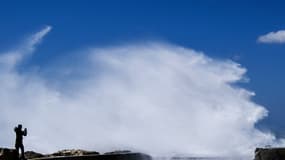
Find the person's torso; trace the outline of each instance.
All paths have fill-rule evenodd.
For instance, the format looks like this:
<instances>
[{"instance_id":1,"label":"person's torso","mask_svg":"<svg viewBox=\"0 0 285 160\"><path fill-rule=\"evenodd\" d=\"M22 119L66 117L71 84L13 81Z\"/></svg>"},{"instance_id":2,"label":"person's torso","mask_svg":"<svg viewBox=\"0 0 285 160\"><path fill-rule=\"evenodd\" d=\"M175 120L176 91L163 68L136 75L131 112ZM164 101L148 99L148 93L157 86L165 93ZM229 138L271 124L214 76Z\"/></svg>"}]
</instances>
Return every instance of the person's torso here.
<instances>
[{"instance_id":1,"label":"person's torso","mask_svg":"<svg viewBox=\"0 0 285 160\"><path fill-rule=\"evenodd\" d=\"M23 138L23 131L17 128L15 131L16 133L16 139L17 141L21 141Z\"/></svg>"}]
</instances>

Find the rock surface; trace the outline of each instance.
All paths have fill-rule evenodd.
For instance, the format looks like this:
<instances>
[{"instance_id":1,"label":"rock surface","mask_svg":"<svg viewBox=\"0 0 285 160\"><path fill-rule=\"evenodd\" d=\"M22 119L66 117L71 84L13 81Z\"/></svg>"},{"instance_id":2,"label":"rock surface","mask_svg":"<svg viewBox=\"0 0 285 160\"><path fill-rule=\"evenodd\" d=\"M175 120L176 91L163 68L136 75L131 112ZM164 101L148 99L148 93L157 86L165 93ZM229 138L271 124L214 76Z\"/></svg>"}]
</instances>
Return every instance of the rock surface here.
<instances>
[{"instance_id":1,"label":"rock surface","mask_svg":"<svg viewBox=\"0 0 285 160\"><path fill-rule=\"evenodd\" d=\"M117 154L122 154L133 153L131 151L127 150L119 150L115 151L109 152L104 153L104 155L108 155Z\"/></svg>"},{"instance_id":2,"label":"rock surface","mask_svg":"<svg viewBox=\"0 0 285 160\"><path fill-rule=\"evenodd\" d=\"M15 149L1 148L0 149L0 160L16 160L18 159L18 155Z\"/></svg>"},{"instance_id":3,"label":"rock surface","mask_svg":"<svg viewBox=\"0 0 285 160\"><path fill-rule=\"evenodd\" d=\"M100 155L99 152L92 151L78 150L73 149L69 150L65 149L67 150L62 150L55 153L44 155L31 151L25 153L26 158L32 160L151 160L151 156L145 154L139 153L134 153L130 151L117 151L109 152Z\"/></svg>"},{"instance_id":4,"label":"rock surface","mask_svg":"<svg viewBox=\"0 0 285 160\"><path fill-rule=\"evenodd\" d=\"M255 159L253 160L285 160L285 148L256 148L255 153Z\"/></svg>"},{"instance_id":5,"label":"rock surface","mask_svg":"<svg viewBox=\"0 0 285 160\"><path fill-rule=\"evenodd\" d=\"M78 149L79 150L71 149L64 149L66 150L62 150L51 154L46 154L46 155L32 151L29 151L25 152L25 156L27 159L44 158L61 157L79 156L92 155L99 155L99 152L93 151L80 150Z\"/></svg>"},{"instance_id":6,"label":"rock surface","mask_svg":"<svg viewBox=\"0 0 285 160\"><path fill-rule=\"evenodd\" d=\"M32 151L27 151L26 153L25 151L25 156L27 159L31 159L45 157L45 155Z\"/></svg>"},{"instance_id":7,"label":"rock surface","mask_svg":"<svg viewBox=\"0 0 285 160\"><path fill-rule=\"evenodd\" d=\"M48 156L40 158L35 158L31 160L150 160L152 159L151 156L145 154L137 153L126 153L124 154L112 154L104 155L106 154L101 155L95 154L96 155L89 154L91 155L71 156Z\"/></svg>"},{"instance_id":8,"label":"rock surface","mask_svg":"<svg viewBox=\"0 0 285 160\"><path fill-rule=\"evenodd\" d=\"M102 154L98 154L100 153L93 151L77 150L71 149L73 150L62 150L51 154L45 155L31 151L25 152L25 155L27 159L34 160L152 160L151 156L145 154L139 153L134 153L130 151L117 151L109 152ZM255 151L255 156L254 160L285 160L285 148L257 148ZM0 148L0 160L17 160L18 155L15 149Z\"/></svg>"},{"instance_id":9,"label":"rock surface","mask_svg":"<svg viewBox=\"0 0 285 160\"><path fill-rule=\"evenodd\" d=\"M151 156L145 154L139 153L135 153L128 151L118 151L110 152L103 154L100 155L98 152L92 151L78 150L73 149L69 150L62 150L55 153L45 155L43 154L32 151L29 151L25 152L25 155L26 159L31 160L152 160ZM18 160L18 154L15 149L0 148L0 160Z\"/></svg>"},{"instance_id":10,"label":"rock surface","mask_svg":"<svg viewBox=\"0 0 285 160\"><path fill-rule=\"evenodd\" d=\"M65 149L49 155L47 155L47 157L51 157L64 156L77 156L92 155L99 155L99 152L93 151L80 150L78 149L79 150L71 149L72 150Z\"/></svg>"}]
</instances>

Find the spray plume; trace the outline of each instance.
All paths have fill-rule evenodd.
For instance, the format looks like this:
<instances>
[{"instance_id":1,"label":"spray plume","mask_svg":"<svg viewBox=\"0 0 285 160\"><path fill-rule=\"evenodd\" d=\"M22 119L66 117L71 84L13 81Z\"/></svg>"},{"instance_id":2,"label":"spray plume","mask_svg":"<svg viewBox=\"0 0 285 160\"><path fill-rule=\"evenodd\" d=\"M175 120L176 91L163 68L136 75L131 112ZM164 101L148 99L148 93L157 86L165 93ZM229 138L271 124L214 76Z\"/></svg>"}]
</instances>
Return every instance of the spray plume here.
<instances>
[{"instance_id":1,"label":"spray plume","mask_svg":"<svg viewBox=\"0 0 285 160\"><path fill-rule=\"evenodd\" d=\"M10 61L7 57L15 55L22 57L34 52L36 46L52 27L46 27L26 41L24 49L6 53L0 55L1 64L0 75L0 122L1 132L0 143L9 146L13 145L14 134L12 128L21 121L29 130L30 135L25 139L26 148L44 152L49 152L64 148L76 148L91 149L101 151L108 151L114 149L129 149L144 152L155 155L166 155L181 154L211 156L238 156L251 155L254 148L258 146L270 145L277 145L278 141L273 134L263 132L255 128L255 124L267 115L267 111L264 107L253 102L250 98L255 94L234 84L244 79L246 69L233 61L212 59L201 52L169 44L157 43L135 44L82 50L84 57L77 60L85 65L68 65L69 72L62 72L67 69L62 64L67 63L62 61L53 67L55 72L47 77L58 78L57 87L51 87L50 83L55 82L38 74L19 74L16 69L10 68L22 62L20 57ZM73 74L67 78L59 78L61 74ZM87 76L80 77L81 72L88 73Z\"/></svg>"}]
</instances>

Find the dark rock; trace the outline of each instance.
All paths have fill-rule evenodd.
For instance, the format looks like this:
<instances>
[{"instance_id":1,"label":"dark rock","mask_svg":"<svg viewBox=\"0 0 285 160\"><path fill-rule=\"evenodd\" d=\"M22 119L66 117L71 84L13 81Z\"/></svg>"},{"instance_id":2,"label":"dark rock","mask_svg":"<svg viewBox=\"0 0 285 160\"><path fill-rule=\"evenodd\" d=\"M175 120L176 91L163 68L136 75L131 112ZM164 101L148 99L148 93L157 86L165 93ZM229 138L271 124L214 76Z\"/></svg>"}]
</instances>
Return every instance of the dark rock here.
<instances>
[{"instance_id":1,"label":"dark rock","mask_svg":"<svg viewBox=\"0 0 285 160\"><path fill-rule=\"evenodd\" d=\"M32 160L152 160L151 156L145 154L139 153L128 153L118 154L112 153L114 154L110 154L96 155L92 154L88 155L76 156L72 155L72 156L54 156L49 155L48 157L36 158Z\"/></svg>"},{"instance_id":2,"label":"dark rock","mask_svg":"<svg viewBox=\"0 0 285 160\"><path fill-rule=\"evenodd\" d=\"M285 148L256 148L255 153L255 159L253 160L285 160Z\"/></svg>"},{"instance_id":3,"label":"dark rock","mask_svg":"<svg viewBox=\"0 0 285 160\"><path fill-rule=\"evenodd\" d=\"M25 152L25 158L27 159L31 159L44 157L44 155L33 151L29 151Z\"/></svg>"},{"instance_id":4,"label":"dark rock","mask_svg":"<svg viewBox=\"0 0 285 160\"><path fill-rule=\"evenodd\" d=\"M77 156L92 155L99 155L99 152L93 151L80 150L70 149L72 150L68 149L64 149L66 150L62 150L52 154L46 156L49 157L64 156Z\"/></svg>"},{"instance_id":5,"label":"dark rock","mask_svg":"<svg viewBox=\"0 0 285 160\"><path fill-rule=\"evenodd\" d=\"M131 151L127 150L118 150L116 151L108 152L104 153L105 155L116 154L124 154L131 153Z\"/></svg>"},{"instance_id":6,"label":"dark rock","mask_svg":"<svg viewBox=\"0 0 285 160\"><path fill-rule=\"evenodd\" d=\"M52 154L44 155L33 151L29 151L25 152L25 155L26 159L33 160L152 160L151 156L145 154L139 153L134 153L130 151L122 150L123 151L118 151L108 152L102 155L101 155L97 152L93 151L77 150L71 149L73 150L62 150ZM0 148L0 160L18 160L18 154L16 150L12 149Z\"/></svg>"},{"instance_id":7,"label":"dark rock","mask_svg":"<svg viewBox=\"0 0 285 160\"><path fill-rule=\"evenodd\" d=\"M18 160L18 154L16 150L15 149L1 148L0 149L0 160Z\"/></svg>"}]
</instances>

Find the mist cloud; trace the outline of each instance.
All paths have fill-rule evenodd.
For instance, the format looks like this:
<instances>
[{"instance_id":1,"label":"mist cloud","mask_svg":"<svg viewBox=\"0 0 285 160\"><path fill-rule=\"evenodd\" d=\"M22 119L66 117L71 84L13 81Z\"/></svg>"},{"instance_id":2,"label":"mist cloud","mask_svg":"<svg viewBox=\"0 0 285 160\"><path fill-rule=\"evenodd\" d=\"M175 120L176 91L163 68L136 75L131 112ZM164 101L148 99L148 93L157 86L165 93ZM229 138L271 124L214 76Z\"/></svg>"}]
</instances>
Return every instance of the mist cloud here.
<instances>
[{"instance_id":1,"label":"mist cloud","mask_svg":"<svg viewBox=\"0 0 285 160\"><path fill-rule=\"evenodd\" d=\"M216 156L251 155L255 147L267 145L278 145L278 141L273 134L263 132L255 128L255 124L269 113L264 107L255 103L250 98L255 94L234 84L245 79L246 69L234 62L227 60L221 60L213 59L198 51L174 45L158 43L145 43L97 48L82 50L84 58L78 59L83 65L68 67L69 72L62 72L62 74L76 74L63 80L59 80L57 87L50 87L52 83L48 77L44 77L39 74L19 74L13 66L20 64L21 60L5 63L5 58L15 53L10 51L0 56L1 63L0 74L0 125L1 129L0 144L12 148L14 139L13 127L19 123L23 123L29 130L29 136L25 138L25 143L28 149L45 152L50 152L65 148L79 148L103 151L109 151L115 149L129 149L157 155L174 154L209 155ZM30 48L23 51L16 51L21 56L26 56L33 52L35 47L51 28L47 28L33 35L24 48ZM56 69L60 72L67 69L58 64ZM87 72L89 76L79 77L81 72ZM51 75L56 79L58 74Z\"/></svg>"},{"instance_id":2,"label":"mist cloud","mask_svg":"<svg viewBox=\"0 0 285 160\"><path fill-rule=\"evenodd\" d=\"M3 69L4 66L7 70L7 68L11 69L21 61L24 56L27 56L27 54L30 54L34 52L35 48L41 41L45 35L49 33L52 28L51 26L46 26L40 31L34 34L26 39L23 44L18 46L14 49L5 53L1 53L0 60L0 64Z\"/></svg>"}]
</instances>

